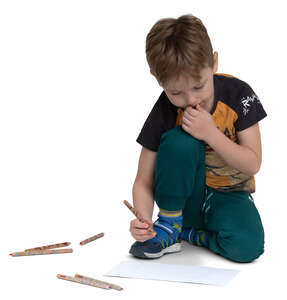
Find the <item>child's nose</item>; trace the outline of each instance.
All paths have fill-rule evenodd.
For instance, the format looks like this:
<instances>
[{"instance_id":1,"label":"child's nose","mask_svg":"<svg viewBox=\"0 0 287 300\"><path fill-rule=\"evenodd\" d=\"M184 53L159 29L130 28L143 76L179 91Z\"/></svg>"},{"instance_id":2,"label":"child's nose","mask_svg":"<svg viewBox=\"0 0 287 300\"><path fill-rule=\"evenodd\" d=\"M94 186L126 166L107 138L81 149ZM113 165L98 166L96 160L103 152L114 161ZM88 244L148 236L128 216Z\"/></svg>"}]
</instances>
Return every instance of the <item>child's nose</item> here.
<instances>
[{"instance_id":1,"label":"child's nose","mask_svg":"<svg viewBox=\"0 0 287 300\"><path fill-rule=\"evenodd\" d=\"M194 98L195 97L188 97L186 102L186 106L190 106L195 107L199 102L199 100Z\"/></svg>"}]
</instances>

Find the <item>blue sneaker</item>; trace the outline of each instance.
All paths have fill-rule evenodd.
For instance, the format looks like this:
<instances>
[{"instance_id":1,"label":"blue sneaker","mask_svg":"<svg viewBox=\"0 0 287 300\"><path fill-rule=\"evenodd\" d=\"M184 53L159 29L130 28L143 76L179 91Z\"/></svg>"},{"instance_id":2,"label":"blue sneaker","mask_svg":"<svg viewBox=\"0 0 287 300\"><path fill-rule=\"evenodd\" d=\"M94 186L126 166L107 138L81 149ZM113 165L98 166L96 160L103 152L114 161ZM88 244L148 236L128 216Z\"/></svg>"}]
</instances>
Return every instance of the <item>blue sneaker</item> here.
<instances>
[{"instance_id":1,"label":"blue sneaker","mask_svg":"<svg viewBox=\"0 0 287 300\"><path fill-rule=\"evenodd\" d=\"M182 219L182 215L175 217L168 217L164 216L159 213L157 221L154 222L153 227L154 231L156 231L157 235L151 239L143 242L136 241L131 247L129 253L136 257L143 258L158 258L166 253L170 253L177 252L181 251L181 235Z\"/></svg>"}]
</instances>

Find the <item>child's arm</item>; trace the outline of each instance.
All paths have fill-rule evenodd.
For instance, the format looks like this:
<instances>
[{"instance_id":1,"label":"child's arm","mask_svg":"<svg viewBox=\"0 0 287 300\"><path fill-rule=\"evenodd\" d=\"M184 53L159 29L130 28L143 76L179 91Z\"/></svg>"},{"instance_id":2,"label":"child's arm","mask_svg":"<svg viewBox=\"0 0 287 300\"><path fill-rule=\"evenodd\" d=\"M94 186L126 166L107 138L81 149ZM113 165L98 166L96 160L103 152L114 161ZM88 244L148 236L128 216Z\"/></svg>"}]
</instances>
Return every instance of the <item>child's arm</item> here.
<instances>
[{"instance_id":1,"label":"child's arm","mask_svg":"<svg viewBox=\"0 0 287 300\"><path fill-rule=\"evenodd\" d=\"M151 220L152 218L154 203L153 187L154 183L154 173L156 156L157 152L152 151L142 146L142 150L139 158L138 169L135 181L133 187L133 202L134 206L141 214L145 219Z\"/></svg>"},{"instance_id":2,"label":"child's arm","mask_svg":"<svg viewBox=\"0 0 287 300\"><path fill-rule=\"evenodd\" d=\"M231 166L247 175L251 176L255 174L259 171L261 163L261 156L262 156L260 132L258 123L240 132L237 132L237 136L239 141L239 145L235 143L228 138L218 129L213 131L215 132L209 136L206 141L212 149L216 152Z\"/></svg>"},{"instance_id":3,"label":"child's arm","mask_svg":"<svg viewBox=\"0 0 287 300\"><path fill-rule=\"evenodd\" d=\"M153 183L155 165L156 155L157 153L150 150L142 146L142 149L139 160L138 169L137 175L134 183L132 192L133 194L133 204L137 211L139 211L143 218L149 221L152 226L152 217L154 205L154 200L153 189L154 181ZM152 238L154 236L151 232L147 230L148 226L146 224L139 221L136 219L131 221L130 231L132 235L136 240L141 241Z\"/></svg>"},{"instance_id":4,"label":"child's arm","mask_svg":"<svg viewBox=\"0 0 287 300\"><path fill-rule=\"evenodd\" d=\"M220 155L227 164L249 176L253 175L259 171L261 163L261 141L259 127L258 123L248 128L237 133L239 144L235 143L223 134L217 127L210 113L205 110L198 105L195 109L188 107L185 109L182 120L182 128L187 132L196 138L203 140L216 152Z\"/></svg>"}]
</instances>

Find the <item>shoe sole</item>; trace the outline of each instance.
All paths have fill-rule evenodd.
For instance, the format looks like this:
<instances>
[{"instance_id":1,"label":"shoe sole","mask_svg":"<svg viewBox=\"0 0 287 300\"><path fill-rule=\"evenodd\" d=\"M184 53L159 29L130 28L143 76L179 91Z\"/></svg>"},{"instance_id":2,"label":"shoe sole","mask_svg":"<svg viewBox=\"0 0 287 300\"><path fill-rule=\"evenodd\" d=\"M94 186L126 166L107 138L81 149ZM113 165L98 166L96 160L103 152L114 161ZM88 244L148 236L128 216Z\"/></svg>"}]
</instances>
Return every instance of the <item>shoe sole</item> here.
<instances>
[{"instance_id":1,"label":"shoe sole","mask_svg":"<svg viewBox=\"0 0 287 300\"><path fill-rule=\"evenodd\" d=\"M142 258L158 258L162 256L167 253L171 253L180 252L181 250L181 243L176 243L166 248L162 249L162 251L155 253L144 252L136 250L130 251L130 253L137 257Z\"/></svg>"},{"instance_id":2,"label":"shoe sole","mask_svg":"<svg viewBox=\"0 0 287 300\"><path fill-rule=\"evenodd\" d=\"M179 243L175 243L175 244L163 249L161 252L155 253L150 253L144 252L145 257L150 258L158 258L162 256L167 253L169 253L180 252L181 250L181 244Z\"/></svg>"}]
</instances>

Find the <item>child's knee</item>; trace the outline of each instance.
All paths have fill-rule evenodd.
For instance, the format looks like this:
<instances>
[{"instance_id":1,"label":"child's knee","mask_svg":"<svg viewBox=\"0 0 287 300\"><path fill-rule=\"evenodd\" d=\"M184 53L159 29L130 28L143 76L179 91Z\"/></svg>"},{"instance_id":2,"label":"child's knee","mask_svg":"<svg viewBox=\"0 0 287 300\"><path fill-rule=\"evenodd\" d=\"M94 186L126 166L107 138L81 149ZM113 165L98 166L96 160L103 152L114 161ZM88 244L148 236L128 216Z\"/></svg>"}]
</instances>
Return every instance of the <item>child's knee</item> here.
<instances>
[{"instance_id":1,"label":"child's knee","mask_svg":"<svg viewBox=\"0 0 287 300\"><path fill-rule=\"evenodd\" d=\"M258 258L264 251L264 233L263 228L259 228L256 230L251 231L247 230L241 230L237 232L230 235L223 232L218 233L218 242L222 250L223 250L221 254L227 258L234 261L239 262L246 262L244 263L250 262Z\"/></svg>"},{"instance_id":2,"label":"child's knee","mask_svg":"<svg viewBox=\"0 0 287 300\"><path fill-rule=\"evenodd\" d=\"M190 158L193 154L195 155L199 153L204 153L204 143L201 141L195 138L191 135L184 131L181 126L177 126L177 127L167 131L162 135L160 144L158 152L159 151L168 151L172 153L174 155L179 155L181 156L187 154Z\"/></svg>"}]
</instances>

